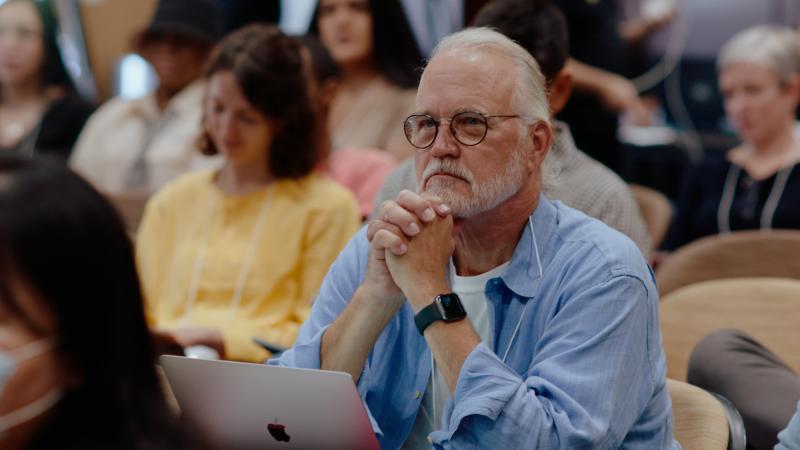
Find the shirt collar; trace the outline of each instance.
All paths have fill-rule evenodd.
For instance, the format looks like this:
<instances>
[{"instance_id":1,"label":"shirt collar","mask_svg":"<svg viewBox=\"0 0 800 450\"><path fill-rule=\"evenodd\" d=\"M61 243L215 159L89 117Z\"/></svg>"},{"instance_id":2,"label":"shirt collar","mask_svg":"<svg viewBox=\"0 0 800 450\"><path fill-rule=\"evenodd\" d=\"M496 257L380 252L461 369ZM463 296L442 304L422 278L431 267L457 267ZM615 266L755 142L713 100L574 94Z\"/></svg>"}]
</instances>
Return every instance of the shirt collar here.
<instances>
[{"instance_id":1,"label":"shirt collar","mask_svg":"<svg viewBox=\"0 0 800 450\"><path fill-rule=\"evenodd\" d=\"M514 251L509 267L501 278L507 287L521 297L532 298L538 290L541 280L538 264L540 260L543 272L547 270L548 256L552 253L553 237L557 224L557 211L554 203L541 194L538 204L531 217L536 235L536 246L534 244L528 224L526 223L520 239ZM539 259L538 261L534 249L538 247Z\"/></svg>"}]
</instances>

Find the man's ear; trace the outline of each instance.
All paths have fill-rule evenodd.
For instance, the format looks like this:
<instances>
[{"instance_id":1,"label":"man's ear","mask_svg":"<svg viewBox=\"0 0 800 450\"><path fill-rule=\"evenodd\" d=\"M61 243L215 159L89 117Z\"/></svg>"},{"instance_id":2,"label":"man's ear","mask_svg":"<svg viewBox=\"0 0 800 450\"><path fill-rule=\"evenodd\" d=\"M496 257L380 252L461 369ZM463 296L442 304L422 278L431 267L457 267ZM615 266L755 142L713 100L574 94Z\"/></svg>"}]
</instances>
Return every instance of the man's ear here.
<instances>
[{"instance_id":1,"label":"man's ear","mask_svg":"<svg viewBox=\"0 0 800 450\"><path fill-rule=\"evenodd\" d=\"M571 71L567 66L555 75L550 84L549 100L551 112L554 115L562 111L566 105L571 95L573 87L573 77Z\"/></svg>"},{"instance_id":2,"label":"man's ear","mask_svg":"<svg viewBox=\"0 0 800 450\"><path fill-rule=\"evenodd\" d=\"M527 130L529 139L532 144L531 149L531 158L528 160L535 165L530 169L538 169L542 164L552 144L554 134L552 127L547 123L543 121L538 121L527 126Z\"/></svg>"}]
</instances>

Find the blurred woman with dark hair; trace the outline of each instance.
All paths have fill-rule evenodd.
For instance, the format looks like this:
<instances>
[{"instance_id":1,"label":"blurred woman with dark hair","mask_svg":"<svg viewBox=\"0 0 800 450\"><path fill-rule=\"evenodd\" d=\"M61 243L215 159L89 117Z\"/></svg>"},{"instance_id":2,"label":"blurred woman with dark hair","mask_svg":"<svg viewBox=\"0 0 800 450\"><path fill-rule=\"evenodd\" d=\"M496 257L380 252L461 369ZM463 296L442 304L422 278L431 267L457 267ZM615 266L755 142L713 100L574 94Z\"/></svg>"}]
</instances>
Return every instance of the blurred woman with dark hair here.
<instances>
[{"instance_id":1,"label":"blurred woman with dark hair","mask_svg":"<svg viewBox=\"0 0 800 450\"><path fill-rule=\"evenodd\" d=\"M19 0L8 0L0 6L0 153L10 153L27 156L38 154L55 154L65 159L69 157L73 145L92 110L91 106L77 96L60 57L55 36L56 21L49 3L45 1Z\"/></svg>"},{"instance_id":2,"label":"blurred woman with dark hair","mask_svg":"<svg viewBox=\"0 0 800 450\"><path fill-rule=\"evenodd\" d=\"M33 159L0 155L0 448L7 450L28 449L108 449L155 450L204 448L196 438L186 432L165 403L155 369L155 359L147 326L130 242L116 213L101 195L57 160Z\"/></svg>"},{"instance_id":3,"label":"blurred woman with dark hair","mask_svg":"<svg viewBox=\"0 0 800 450\"><path fill-rule=\"evenodd\" d=\"M251 341L257 336L282 346L291 345L328 267L359 225L359 214L354 199L348 191L313 171L323 156L317 144L317 119L308 86L308 75L300 43L268 25L250 25L224 39L205 73L208 80L205 104L203 150L208 154L220 154L224 161L222 169L183 176L155 195L147 205L137 244L140 272L153 324L184 348L244 361L262 361L269 355Z\"/></svg>"},{"instance_id":4,"label":"blurred woman with dark hair","mask_svg":"<svg viewBox=\"0 0 800 450\"><path fill-rule=\"evenodd\" d=\"M329 117L329 123L335 146L349 146L387 150L401 161L412 154L402 132L402 123L405 117L414 110L415 94L418 77L416 70L422 63L422 58L401 5L397 0L320 0L314 13L309 32L318 36L338 64L342 74L341 86L334 99Z\"/></svg>"}]
</instances>

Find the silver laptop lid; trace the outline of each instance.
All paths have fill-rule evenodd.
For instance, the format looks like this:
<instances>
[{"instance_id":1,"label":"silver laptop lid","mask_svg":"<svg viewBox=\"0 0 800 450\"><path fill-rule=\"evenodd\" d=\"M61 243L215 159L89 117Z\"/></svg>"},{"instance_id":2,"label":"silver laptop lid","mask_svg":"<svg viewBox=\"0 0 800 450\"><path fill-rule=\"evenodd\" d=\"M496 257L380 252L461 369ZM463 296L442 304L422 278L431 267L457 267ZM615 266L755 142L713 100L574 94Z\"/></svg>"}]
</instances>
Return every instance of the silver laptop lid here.
<instances>
[{"instance_id":1,"label":"silver laptop lid","mask_svg":"<svg viewBox=\"0 0 800 450\"><path fill-rule=\"evenodd\" d=\"M164 355L160 360L184 417L203 431L213 443L224 449L380 449L361 400L350 375L342 372L288 368L237 362L195 359Z\"/></svg>"}]
</instances>

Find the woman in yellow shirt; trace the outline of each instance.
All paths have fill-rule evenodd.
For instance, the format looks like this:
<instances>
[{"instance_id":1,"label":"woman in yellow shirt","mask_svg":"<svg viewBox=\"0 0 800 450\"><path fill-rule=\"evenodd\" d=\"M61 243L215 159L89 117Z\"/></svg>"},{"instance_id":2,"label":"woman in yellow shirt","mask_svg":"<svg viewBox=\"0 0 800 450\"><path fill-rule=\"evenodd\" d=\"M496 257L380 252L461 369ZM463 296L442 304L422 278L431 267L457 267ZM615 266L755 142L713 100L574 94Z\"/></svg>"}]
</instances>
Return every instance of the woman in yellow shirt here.
<instances>
[{"instance_id":1,"label":"woman in yellow shirt","mask_svg":"<svg viewBox=\"0 0 800 450\"><path fill-rule=\"evenodd\" d=\"M256 336L286 347L292 344L328 267L359 226L359 213L351 193L313 171L321 158L314 141L317 121L309 94L300 43L272 27L254 24L231 35L221 43L207 70L208 86L204 109L204 153L223 155L225 165L218 171L189 174L166 186L148 202L137 242L137 256L151 323L157 331L171 336L181 347L206 346L228 359L260 362L269 355L251 341Z\"/></svg>"}]
</instances>

